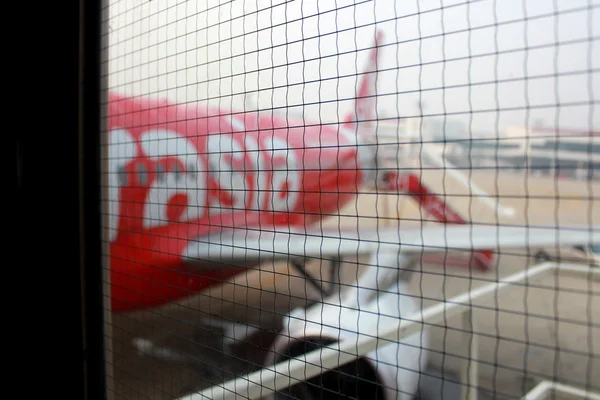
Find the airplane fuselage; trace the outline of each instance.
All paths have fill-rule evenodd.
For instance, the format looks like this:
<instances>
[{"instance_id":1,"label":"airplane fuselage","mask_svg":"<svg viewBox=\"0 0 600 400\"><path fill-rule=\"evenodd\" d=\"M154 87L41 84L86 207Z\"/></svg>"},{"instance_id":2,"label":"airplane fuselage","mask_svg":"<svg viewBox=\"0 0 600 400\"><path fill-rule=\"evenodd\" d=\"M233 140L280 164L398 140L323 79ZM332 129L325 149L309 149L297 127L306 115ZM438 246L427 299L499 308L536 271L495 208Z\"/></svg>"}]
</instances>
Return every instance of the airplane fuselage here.
<instances>
[{"instance_id":1,"label":"airplane fuselage","mask_svg":"<svg viewBox=\"0 0 600 400\"><path fill-rule=\"evenodd\" d=\"M355 133L336 124L308 124L302 121L255 113L243 113L193 105L179 105L143 98L130 98L110 93L108 122L109 226L112 307L115 312L160 305L221 282L240 272L240 268L226 265L204 270L188 270L180 256L190 240L223 229L245 228L261 230L286 229L311 225L329 215L333 215L355 196L365 177L361 167L359 148Z\"/></svg>"}]
</instances>

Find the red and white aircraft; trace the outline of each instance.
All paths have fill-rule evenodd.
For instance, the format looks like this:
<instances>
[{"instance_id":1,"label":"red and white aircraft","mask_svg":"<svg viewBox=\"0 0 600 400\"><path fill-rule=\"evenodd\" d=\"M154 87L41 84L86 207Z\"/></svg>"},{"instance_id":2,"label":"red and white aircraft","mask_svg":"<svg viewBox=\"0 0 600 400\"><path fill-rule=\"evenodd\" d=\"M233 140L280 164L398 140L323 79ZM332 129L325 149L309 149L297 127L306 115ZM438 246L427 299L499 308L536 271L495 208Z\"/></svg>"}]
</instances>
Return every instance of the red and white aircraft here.
<instances>
[{"instance_id":1,"label":"red and white aircraft","mask_svg":"<svg viewBox=\"0 0 600 400\"><path fill-rule=\"evenodd\" d=\"M452 252L474 252L482 268L489 268L494 250L511 248L583 246L600 243L599 231L583 227L531 227L469 224L438 197L409 169L405 174L386 166L398 163L399 141L382 141L375 125L376 65L381 34L378 34L352 112L339 124L308 123L304 120L252 112L238 112L213 108L207 105L176 105L164 100L133 98L111 93L109 99L108 133L110 274L112 311L127 312L155 307L179 300L216 285L265 262L282 260L298 264L309 258L332 259L370 254L375 267L360 277L355 287L345 291L341 298L345 305L360 308L361 298L368 300L381 284L398 278L399 271L424 254ZM405 192L442 224L432 226L372 228L322 228L319 222L333 215L363 192L368 190ZM137 348L152 349L153 343L137 341ZM416 357L405 362L417 365Z\"/></svg>"},{"instance_id":2,"label":"red and white aircraft","mask_svg":"<svg viewBox=\"0 0 600 400\"><path fill-rule=\"evenodd\" d=\"M353 112L347 115L343 124L323 124L259 113L227 111L204 105L176 105L164 100L125 97L111 92L109 98L108 136L110 268L112 311L123 312L153 307L174 301L214 285L269 260L302 260L310 258L333 258L385 251L408 256L450 251L476 251L484 265L489 265L493 248L586 245L600 242L587 227L537 227L469 225L436 196L432 196L414 173L401 174L381 167L390 160L397 162L398 143L379 145L375 126L375 71L378 51L377 44L369 56L369 71L364 74ZM409 228L325 229L318 226L321 220L336 213L365 189L405 191L441 222L454 224ZM382 39L378 32L376 44Z\"/></svg>"}]
</instances>

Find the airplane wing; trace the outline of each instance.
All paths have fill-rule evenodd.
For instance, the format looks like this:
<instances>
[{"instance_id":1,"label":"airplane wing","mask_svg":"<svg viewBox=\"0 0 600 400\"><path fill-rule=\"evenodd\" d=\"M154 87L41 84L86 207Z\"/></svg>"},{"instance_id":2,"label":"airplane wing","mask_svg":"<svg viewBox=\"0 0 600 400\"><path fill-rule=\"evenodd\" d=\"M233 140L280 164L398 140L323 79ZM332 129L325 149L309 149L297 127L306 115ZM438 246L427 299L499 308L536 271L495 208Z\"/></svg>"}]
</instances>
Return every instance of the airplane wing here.
<instances>
[{"instance_id":1,"label":"airplane wing","mask_svg":"<svg viewBox=\"0 0 600 400\"><path fill-rule=\"evenodd\" d=\"M600 244L600 230L580 226L536 227L483 225L440 225L436 226L366 229L315 229L303 231L267 231L249 228L231 229L190 241L182 256L192 264L200 262L221 263L228 265L249 265L274 260L285 260L309 258L329 258L361 255L381 251L401 252L408 255L419 255L426 253L452 251L471 251L480 249L501 250L520 248L532 249L546 246L561 247L567 246Z\"/></svg>"}]
</instances>

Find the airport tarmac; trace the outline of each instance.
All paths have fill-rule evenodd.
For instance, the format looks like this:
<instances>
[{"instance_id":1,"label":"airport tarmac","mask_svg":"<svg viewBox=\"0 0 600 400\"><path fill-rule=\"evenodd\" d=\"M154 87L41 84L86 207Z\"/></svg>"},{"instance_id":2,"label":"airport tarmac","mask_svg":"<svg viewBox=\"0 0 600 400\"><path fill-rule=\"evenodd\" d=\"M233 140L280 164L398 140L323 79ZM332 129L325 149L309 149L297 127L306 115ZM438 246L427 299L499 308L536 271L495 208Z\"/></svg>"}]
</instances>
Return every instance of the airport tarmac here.
<instances>
[{"instance_id":1,"label":"airport tarmac","mask_svg":"<svg viewBox=\"0 0 600 400\"><path fill-rule=\"evenodd\" d=\"M233 378L235 374L258 368L265 354L263 350L273 335L265 333L227 359L220 357L218 332L192 326L193 318L213 314L228 319L262 324L277 329L277 318L290 309L318 299L318 295L297 272L283 262L264 266L212 289L175 304L146 312L127 315L111 315L112 356L109 373L113 378L113 399L172 399ZM513 398L521 396L542 378L554 379L600 391L600 282L567 275L550 275L530 285L516 287L480 304L474 310L475 332L478 338L479 398ZM523 174L491 171L471 171L472 179L490 194L499 196L502 204L515 208L513 217L495 215L483 207L465 190L440 181L440 171L432 171L426 179L440 192L443 188L449 202L475 222L526 224L596 224L600 217L599 206L595 200L600 190L599 182L559 180L529 177ZM422 298L425 307L532 266L537 262L523 249L501 255L493 271L485 272L431 263L419 265L413 279L413 294ZM420 224L423 218L417 207L403 196L365 194L360 195L358 201L340 211L341 217L332 216L326 223L332 225L415 224ZM468 351L462 345L471 332L461 331L461 317L451 317L442 326L432 327L431 370L455 374ZM139 336L159 341L188 355L183 362L166 362L138 355L131 345L131 339ZM342 282L350 284L357 273L357 263L347 259L342 265ZM315 275L320 270L327 276L319 261L315 260L306 267Z\"/></svg>"}]
</instances>

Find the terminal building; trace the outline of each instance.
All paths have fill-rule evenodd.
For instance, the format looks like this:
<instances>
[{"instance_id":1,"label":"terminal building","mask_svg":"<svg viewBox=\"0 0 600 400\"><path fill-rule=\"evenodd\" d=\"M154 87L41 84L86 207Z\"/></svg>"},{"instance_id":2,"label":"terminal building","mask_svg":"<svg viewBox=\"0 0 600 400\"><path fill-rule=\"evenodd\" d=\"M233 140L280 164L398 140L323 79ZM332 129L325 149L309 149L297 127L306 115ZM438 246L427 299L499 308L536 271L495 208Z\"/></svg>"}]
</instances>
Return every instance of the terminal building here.
<instances>
[{"instance_id":1,"label":"terminal building","mask_svg":"<svg viewBox=\"0 0 600 400\"><path fill-rule=\"evenodd\" d=\"M458 168L499 168L541 176L552 176L571 179L592 180L600 179L600 132L534 127L509 126L499 135L478 135L459 132L461 124L445 124L453 129L453 134L445 134L445 128L433 120L425 122L416 117L378 123L377 129L386 136L393 135L406 145L405 149L408 153L417 151L425 145Z\"/></svg>"}]
</instances>

